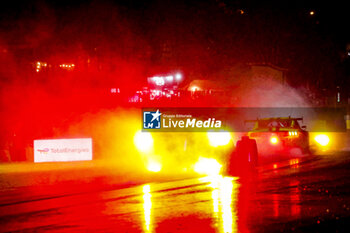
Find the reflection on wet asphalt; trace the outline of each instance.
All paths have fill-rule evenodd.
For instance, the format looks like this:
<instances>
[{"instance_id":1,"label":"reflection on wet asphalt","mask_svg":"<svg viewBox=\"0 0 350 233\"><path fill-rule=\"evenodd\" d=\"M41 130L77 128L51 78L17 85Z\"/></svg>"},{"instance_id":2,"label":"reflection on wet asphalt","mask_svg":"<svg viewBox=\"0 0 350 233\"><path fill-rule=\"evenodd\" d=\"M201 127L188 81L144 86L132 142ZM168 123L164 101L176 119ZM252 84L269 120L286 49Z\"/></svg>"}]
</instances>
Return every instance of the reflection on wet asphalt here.
<instances>
[{"instance_id":1,"label":"reflection on wet asphalt","mask_svg":"<svg viewBox=\"0 0 350 233\"><path fill-rule=\"evenodd\" d=\"M36 192L36 196L31 196L27 189L22 190L2 191L0 197L0 232L17 231L28 232L55 231L130 232L271 232L308 231L319 232L323 230L345 232L349 230L350 184L349 158L347 154L329 156L301 158L264 166L259 168L258 172L240 177L214 176L163 182L157 182L114 189L107 189L76 193L67 192L63 195L46 195Z\"/></svg>"}]
</instances>

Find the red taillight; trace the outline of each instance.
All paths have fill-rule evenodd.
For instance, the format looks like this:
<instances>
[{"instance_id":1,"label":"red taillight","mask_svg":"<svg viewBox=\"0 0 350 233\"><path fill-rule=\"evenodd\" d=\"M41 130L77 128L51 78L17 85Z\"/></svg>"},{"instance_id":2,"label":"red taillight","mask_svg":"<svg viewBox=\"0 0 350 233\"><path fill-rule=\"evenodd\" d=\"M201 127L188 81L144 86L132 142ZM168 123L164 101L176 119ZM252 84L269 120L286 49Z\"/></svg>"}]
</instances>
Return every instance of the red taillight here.
<instances>
[{"instance_id":1,"label":"red taillight","mask_svg":"<svg viewBox=\"0 0 350 233\"><path fill-rule=\"evenodd\" d=\"M297 137L298 135L298 131L289 131L288 134L289 132L289 136Z\"/></svg>"},{"instance_id":2,"label":"red taillight","mask_svg":"<svg viewBox=\"0 0 350 233\"><path fill-rule=\"evenodd\" d=\"M292 159L289 161L290 165L298 165L299 163L299 159Z\"/></svg>"}]
</instances>

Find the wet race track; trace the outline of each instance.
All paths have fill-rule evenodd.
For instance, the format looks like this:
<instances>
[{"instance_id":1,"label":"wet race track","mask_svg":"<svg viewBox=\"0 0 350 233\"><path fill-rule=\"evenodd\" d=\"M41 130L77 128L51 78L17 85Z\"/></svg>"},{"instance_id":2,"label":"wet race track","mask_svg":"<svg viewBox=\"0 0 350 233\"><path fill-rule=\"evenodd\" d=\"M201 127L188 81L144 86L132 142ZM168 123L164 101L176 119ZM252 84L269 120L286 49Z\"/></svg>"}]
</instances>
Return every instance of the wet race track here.
<instances>
[{"instance_id":1,"label":"wet race track","mask_svg":"<svg viewBox=\"0 0 350 233\"><path fill-rule=\"evenodd\" d=\"M3 188L0 194L0 232L65 232L69 231L90 232L325 232L350 232L350 161L349 152L326 155L308 156L260 166L257 172L241 177L218 176L204 177L189 177L181 179L154 177L144 182L120 182L120 184L104 182L114 177L101 177L89 182L80 183L77 179L73 182L44 184L26 185ZM10 176L20 177L22 175L29 179L29 175L19 173L11 174L1 173L2 185L12 179Z\"/></svg>"}]
</instances>

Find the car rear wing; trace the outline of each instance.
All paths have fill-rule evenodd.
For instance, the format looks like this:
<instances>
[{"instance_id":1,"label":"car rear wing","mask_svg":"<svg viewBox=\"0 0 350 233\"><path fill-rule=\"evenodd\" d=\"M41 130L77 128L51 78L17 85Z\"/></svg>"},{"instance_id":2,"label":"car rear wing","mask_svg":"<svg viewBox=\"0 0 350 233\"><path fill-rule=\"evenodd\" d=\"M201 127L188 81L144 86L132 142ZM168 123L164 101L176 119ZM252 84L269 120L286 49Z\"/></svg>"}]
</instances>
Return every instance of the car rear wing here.
<instances>
[{"instance_id":1,"label":"car rear wing","mask_svg":"<svg viewBox=\"0 0 350 233\"><path fill-rule=\"evenodd\" d=\"M303 121L303 117L298 118L286 117L277 117L275 118L260 118L260 119L258 118L254 120L245 120L244 123L251 123L260 121L273 120L290 120Z\"/></svg>"}]
</instances>

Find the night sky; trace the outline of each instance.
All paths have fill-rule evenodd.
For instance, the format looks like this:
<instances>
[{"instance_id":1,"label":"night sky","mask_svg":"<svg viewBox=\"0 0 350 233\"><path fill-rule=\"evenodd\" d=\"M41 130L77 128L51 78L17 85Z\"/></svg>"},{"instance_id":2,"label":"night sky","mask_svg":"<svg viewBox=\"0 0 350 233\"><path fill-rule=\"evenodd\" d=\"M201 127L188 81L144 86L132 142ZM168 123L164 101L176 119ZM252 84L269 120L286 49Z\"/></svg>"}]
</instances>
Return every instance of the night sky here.
<instances>
[{"instance_id":1,"label":"night sky","mask_svg":"<svg viewBox=\"0 0 350 233\"><path fill-rule=\"evenodd\" d=\"M154 73L177 69L196 77L213 77L217 72L246 63L269 63L289 70L289 82L293 85L304 85L305 80L315 83L320 89L334 83L335 75L337 84L345 85L348 75L348 66L347 45L350 41L348 26L348 6L342 1L231 1L227 0L191 1L126 1L46 1L8 2L1 9L1 46L13 54L16 64L25 61L46 60L53 63L68 61L94 59L107 70L113 72L121 66L120 61L135 65L140 71L137 75L145 76ZM128 75L122 72L123 77Z\"/></svg>"}]
</instances>

